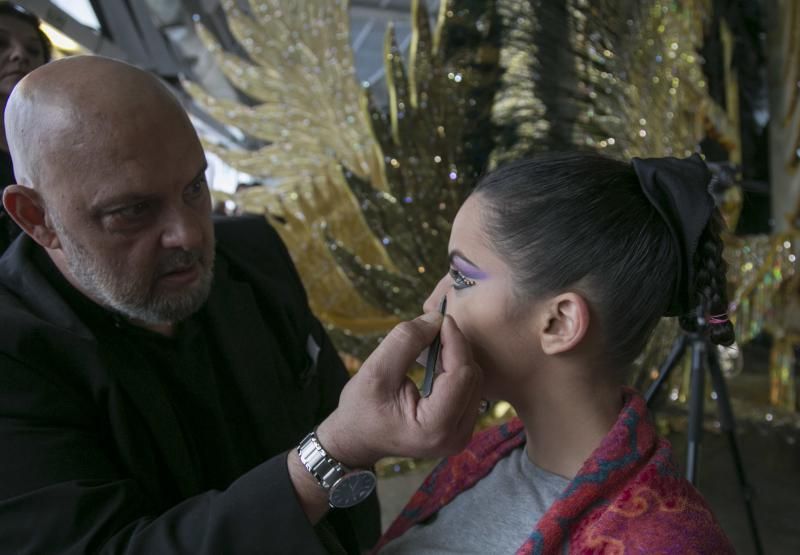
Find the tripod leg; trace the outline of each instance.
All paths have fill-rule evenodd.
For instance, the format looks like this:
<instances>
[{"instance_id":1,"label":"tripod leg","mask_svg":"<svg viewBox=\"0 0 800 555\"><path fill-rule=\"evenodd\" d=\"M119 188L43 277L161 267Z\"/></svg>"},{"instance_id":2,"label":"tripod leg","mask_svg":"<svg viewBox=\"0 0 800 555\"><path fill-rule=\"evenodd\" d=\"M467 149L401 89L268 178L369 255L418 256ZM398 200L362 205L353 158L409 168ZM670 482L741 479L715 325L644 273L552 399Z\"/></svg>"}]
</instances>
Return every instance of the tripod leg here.
<instances>
[{"instance_id":1,"label":"tripod leg","mask_svg":"<svg viewBox=\"0 0 800 555\"><path fill-rule=\"evenodd\" d=\"M722 373L716 353L713 348L708 351L708 362L713 388L716 393L721 429L727 436L741 492L744 501L748 521L752 535L757 555L763 555L763 547L758 529L752 502L753 498L753 491L747 480L737 440L735 434L735 423L726 382Z\"/></svg>"},{"instance_id":2,"label":"tripod leg","mask_svg":"<svg viewBox=\"0 0 800 555\"><path fill-rule=\"evenodd\" d=\"M687 342L687 336L683 333L674 343L666 360L659 369L659 373L657 378L650 386L644 396L647 405L649 406L652 400L676 364L683 354L685 350Z\"/></svg>"},{"instance_id":3,"label":"tripod leg","mask_svg":"<svg viewBox=\"0 0 800 555\"><path fill-rule=\"evenodd\" d=\"M704 365L706 357L706 345L704 340L696 334L692 334L692 353L688 423L688 433L686 477L693 485L697 486L697 472L700 443L702 439L704 412L704 388L705 382Z\"/></svg>"}]
</instances>

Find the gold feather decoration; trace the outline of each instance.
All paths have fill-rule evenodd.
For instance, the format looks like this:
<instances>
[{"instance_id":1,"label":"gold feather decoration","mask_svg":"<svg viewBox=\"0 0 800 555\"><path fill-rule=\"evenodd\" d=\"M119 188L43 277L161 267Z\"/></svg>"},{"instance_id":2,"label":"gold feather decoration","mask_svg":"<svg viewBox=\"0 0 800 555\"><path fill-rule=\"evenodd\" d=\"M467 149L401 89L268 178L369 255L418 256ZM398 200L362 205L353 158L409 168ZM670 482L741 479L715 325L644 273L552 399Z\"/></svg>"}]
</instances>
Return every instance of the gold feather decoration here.
<instances>
[{"instance_id":1,"label":"gold feather decoration","mask_svg":"<svg viewBox=\"0 0 800 555\"><path fill-rule=\"evenodd\" d=\"M766 333L773 337L770 370L769 398L774 406L792 412L797 409L796 388L796 377L794 373L794 346L800 343L800 274L797 270L798 245L800 240L796 229L785 233L742 237L728 237L727 255L731 268L731 288L735 291L731 303L731 314L735 325L737 341L744 345L762 333Z\"/></svg>"},{"instance_id":2,"label":"gold feather decoration","mask_svg":"<svg viewBox=\"0 0 800 555\"><path fill-rule=\"evenodd\" d=\"M412 2L413 31L409 61L405 64L391 28L387 30L384 56L390 103L386 112L372 105L369 91L360 89L354 78L347 20L347 3L304 0L251 2L247 14L232 0L222 2L234 33L250 59L225 52L201 26L199 31L232 83L254 101L253 106L214 98L190 83L185 84L193 97L217 119L269 144L255 152L225 150L206 145L233 166L264 179L278 182L277 186L248 188L233 198L243 211L267 213L288 245L310 296L312 308L329 330L340 350L360 357L368 353L384 333L402 319L420 314L422 301L447 269L446 248L452 219L483 168L491 148L484 130L490 123L493 90L498 82L498 30L493 20L494 2L442 2L433 33L424 3Z\"/></svg>"},{"instance_id":3,"label":"gold feather decoration","mask_svg":"<svg viewBox=\"0 0 800 555\"><path fill-rule=\"evenodd\" d=\"M681 2L589 0L572 0L562 3L526 0L500 0L499 5L506 31L503 45L504 85L494 109L495 121L501 127L520 127L492 156L500 161L543 149L595 149L616 157L686 155L696 150L708 127L714 127L738 143L738 137L730 131L725 113L709 98L698 51L703 42L703 22L708 20L711 4L706 0L688 0Z\"/></svg>"},{"instance_id":4,"label":"gold feather decoration","mask_svg":"<svg viewBox=\"0 0 800 555\"><path fill-rule=\"evenodd\" d=\"M237 128L266 145L255 151L223 149L212 144L205 145L233 166L272 185L247 188L232 197L241 211L268 214L288 246L308 291L311 307L326 326L345 338L389 328L398 321L397 317L365 301L353 286L326 243L330 235L350 245L365 265L394 269L393 263L383 246L370 231L342 173L341 165L379 191L386 188L382 152L374 139L366 110L366 95L356 82L349 40L347 2L284 1L266 0L251 3L247 14L232 0L226 0L223 4L231 29L247 54L247 59L223 50L201 24L197 30L207 46L216 56L228 80L254 102L250 104L215 98L190 82L184 84L195 100L220 122Z\"/></svg>"},{"instance_id":5,"label":"gold feather decoration","mask_svg":"<svg viewBox=\"0 0 800 555\"><path fill-rule=\"evenodd\" d=\"M711 15L711 0L564 0L442 0L433 30L423 1L412 0L412 36L407 60L399 50L391 26L385 34L384 59L389 106L375 107L370 92L355 82L346 0L251 0L246 11L235 0L221 2L245 56L223 51L202 26L198 29L228 78L251 102L215 99L193 84L185 83L192 96L217 119L266 145L254 151L237 151L206 145L233 166L270 184L239 191L233 198L242 211L267 214L287 244L308 292L311 305L341 351L362 359L397 321L419 314L423 300L447 269L446 246L453 217L485 168L543 150L592 149L617 157L686 155L697 150L701 138L711 135L734 154L739 147L737 120L710 99L702 68L703 27ZM784 278L794 275L793 247L776 250L784 241L731 239L726 253L737 273L733 293L736 329L744 341L765 328L779 293L798 289ZM663 319L641 360L637 381L642 384L662 360L679 332L675 319ZM775 355L783 398L788 395L787 356ZM675 400L686 399L686 373L677 375L672 385ZM496 417L504 416L506 407L496 407Z\"/></svg>"}]
</instances>

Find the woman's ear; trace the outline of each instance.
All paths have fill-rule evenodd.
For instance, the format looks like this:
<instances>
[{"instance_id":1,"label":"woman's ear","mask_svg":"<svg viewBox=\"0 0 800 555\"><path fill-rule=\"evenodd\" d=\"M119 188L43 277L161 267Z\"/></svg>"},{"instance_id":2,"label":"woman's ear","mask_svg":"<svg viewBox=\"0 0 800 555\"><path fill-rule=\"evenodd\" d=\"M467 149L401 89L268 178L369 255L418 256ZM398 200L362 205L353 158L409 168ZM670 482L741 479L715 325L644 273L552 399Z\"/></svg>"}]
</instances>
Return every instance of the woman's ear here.
<instances>
[{"instance_id":1,"label":"woman's ear","mask_svg":"<svg viewBox=\"0 0 800 555\"><path fill-rule=\"evenodd\" d=\"M540 339L543 352L549 355L553 355L567 352L577 347L587 334L590 318L589 308L584 298L576 292L567 292L555 296L543 305Z\"/></svg>"},{"instance_id":2,"label":"woman's ear","mask_svg":"<svg viewBox=\"0 0 800 555\"><path fill-rule=\"evenodd\" d=\"M48 249L61 248L58 238L47 219L43 201L37 191L32 188L21 185L14 184L6 187L3 193L2 201L7 212L18 225L41 246Z\"/></svg>"}]
</instances>

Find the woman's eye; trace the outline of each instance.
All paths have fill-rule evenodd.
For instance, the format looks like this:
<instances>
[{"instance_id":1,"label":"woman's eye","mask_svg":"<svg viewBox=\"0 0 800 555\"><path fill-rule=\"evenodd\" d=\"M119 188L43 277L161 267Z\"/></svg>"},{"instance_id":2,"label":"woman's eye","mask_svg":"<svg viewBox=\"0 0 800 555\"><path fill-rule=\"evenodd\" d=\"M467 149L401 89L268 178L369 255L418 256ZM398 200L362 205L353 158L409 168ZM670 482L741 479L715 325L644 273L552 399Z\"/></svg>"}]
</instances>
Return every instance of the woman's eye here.
<instances>
[{"instance_id":1,"label":"woman's eye","mask_svg":"<svg viewBox=\"0 0 800 555\"><path fill-rule=\"evenodd\" d=\"M461 272L454 268L450 268L450 275L453 281L453 285L454 289L459 290L467 288L475 285L475 281L465 277Z\"/></svg>"}]
</instances>

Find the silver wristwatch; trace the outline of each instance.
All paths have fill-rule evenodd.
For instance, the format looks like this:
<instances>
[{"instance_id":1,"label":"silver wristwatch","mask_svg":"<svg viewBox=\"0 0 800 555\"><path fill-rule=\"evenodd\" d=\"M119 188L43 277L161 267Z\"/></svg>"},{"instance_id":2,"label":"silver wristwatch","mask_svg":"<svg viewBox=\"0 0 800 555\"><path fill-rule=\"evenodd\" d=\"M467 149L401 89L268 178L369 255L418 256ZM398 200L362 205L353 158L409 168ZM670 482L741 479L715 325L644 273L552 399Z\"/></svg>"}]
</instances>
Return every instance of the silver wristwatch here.
<instances>
[{"instance_id":1,"label":"silver wristwatch","mask_svg":"<svg viewBox=\"0 0 800 555\"><path fill-rule=\"evenodd\" d=\"M373 472L366 470L351 470L328 454L319 441L315 432L310 432L300 443L297 448L300 460L323 489L328 493L330 506L334 508L346 508L351 507L365 500L374 490L376 483L376 477Z\"/></svg>"}]
</instances>

